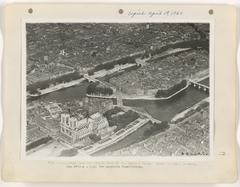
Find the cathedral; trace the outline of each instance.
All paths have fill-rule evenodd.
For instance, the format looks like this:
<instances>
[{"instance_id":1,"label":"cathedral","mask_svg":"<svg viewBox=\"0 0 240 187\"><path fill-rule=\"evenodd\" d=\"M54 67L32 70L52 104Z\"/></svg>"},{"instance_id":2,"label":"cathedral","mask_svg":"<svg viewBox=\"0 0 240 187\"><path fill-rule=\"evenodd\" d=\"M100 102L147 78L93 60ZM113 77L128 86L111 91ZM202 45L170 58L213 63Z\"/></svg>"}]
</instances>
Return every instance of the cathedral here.
<instances>
[{"instance_id":1,"label":"cathedral","mask_svg":"<svg viewBox=\"0 0 240 187\"><path fill-rule=\"evenodd\" d=\"M94 134L98 136L102 139L112 134L112 129L109 125L107 119L98 112L97 112L88 117L84 117L81 115L76 116L72 116L68 113L65 113L61 114L61 123L60 121L61 128L60 133L66 136L67 136L70 141L69 143L73 144L79 142L84 142L90 136L88 135Z\"/></svg>"}]
</instances>

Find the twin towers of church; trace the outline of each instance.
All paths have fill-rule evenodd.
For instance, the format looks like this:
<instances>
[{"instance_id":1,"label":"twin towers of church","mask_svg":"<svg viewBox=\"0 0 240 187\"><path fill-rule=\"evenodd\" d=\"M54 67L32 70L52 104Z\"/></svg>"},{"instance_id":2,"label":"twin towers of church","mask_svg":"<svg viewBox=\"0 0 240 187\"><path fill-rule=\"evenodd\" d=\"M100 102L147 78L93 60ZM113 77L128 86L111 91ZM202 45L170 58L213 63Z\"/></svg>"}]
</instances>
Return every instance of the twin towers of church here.
<instances>
[{"instance_id":1,"label":"twin towers of church","mask_svg":"<svg viewBox=\"0 0 240 187\"><path fill-rule=\"evenodd\" d=\"M90 135L96 135L102 139L107 137L111 135L113 132L113 128L109 126L108 120L101 114L97 112L88 117L84 117L80 114L76 115L72 115L68 113L62 113L61 115L61 119L60 126L61 124L61 129L60 131L62 135L66 137L67 136L68 143L73 144L80 142L84 143L88 141Z\"/></svg>"}]
</instances>

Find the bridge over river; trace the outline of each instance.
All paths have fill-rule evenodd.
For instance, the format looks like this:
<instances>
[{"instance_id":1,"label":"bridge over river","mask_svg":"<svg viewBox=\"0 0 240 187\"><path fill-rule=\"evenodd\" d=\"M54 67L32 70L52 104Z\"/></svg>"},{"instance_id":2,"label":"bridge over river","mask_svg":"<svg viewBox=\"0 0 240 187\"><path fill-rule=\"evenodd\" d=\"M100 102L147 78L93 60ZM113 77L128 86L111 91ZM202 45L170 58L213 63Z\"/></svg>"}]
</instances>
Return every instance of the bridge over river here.
<instances>
[{"instance_id":1,"label":"bridge over river","mask_svg":"<svg viewBox=\"0 0 240 187\"><path fill-rule=\"evenodd\" d=\"M195 82L197 81L189 80L189 84L193 86L193 87L204 91L209 92L209 86L206 85L201 83L201 81ZM208 79L210 78L205 78Z\"/></svg>"}]
</instances>

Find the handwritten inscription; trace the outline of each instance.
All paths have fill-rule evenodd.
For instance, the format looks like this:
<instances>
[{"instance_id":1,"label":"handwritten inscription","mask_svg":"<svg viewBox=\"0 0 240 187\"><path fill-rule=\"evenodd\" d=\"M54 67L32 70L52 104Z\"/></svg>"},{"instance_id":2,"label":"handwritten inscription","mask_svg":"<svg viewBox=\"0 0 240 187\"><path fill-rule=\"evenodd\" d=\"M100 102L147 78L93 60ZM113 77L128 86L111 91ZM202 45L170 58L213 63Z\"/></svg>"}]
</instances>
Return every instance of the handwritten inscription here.
<instances>
[{"instance_id":1,"label":"handwritten inscription","mask_svg":"<svg viewBox=\"0 0 240 187\"><path fill-rule=\"evenodd\" d=\"M183 14L183 12L178 10L172 10L174 11L170 10L163 11L159 10L161 11L130 11L128 12L128 16L132 18L139 17L148 17L152 18L162 16L182 16Z\"/></svg>"}]
</instances>

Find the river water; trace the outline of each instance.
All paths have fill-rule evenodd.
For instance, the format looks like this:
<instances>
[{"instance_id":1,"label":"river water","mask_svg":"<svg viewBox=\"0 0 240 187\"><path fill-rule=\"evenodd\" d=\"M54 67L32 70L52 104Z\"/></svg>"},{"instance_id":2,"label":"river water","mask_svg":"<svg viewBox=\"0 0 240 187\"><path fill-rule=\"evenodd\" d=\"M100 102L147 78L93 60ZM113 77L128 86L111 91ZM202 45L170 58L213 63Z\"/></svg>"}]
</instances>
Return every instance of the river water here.
<instances>
[{"instance_id":1,"label":"river water","mask_svg":"<svg viewBox=\"0 0 240 187\"><path fill-rule=\"evenodd\" d=\"M168 100L155 101L143 100L123 100L123 104L126 106L135 107L140 108L151 115L155 118L162 121L170 121L176 114L185 110L208 96L209 94L201 90L199 90L190 86L185 90L179 94ZM79 100L85 98L86 93L86 89L89 84L86 80L79 85L72 87L53 92L27 101L30 102L33 100L48 101L61 102L59 103L75 100ZM208 85L209 80L208 78L201 81L202 84Z\"/></svg>"},{"instance_id":2,"label":"river water","mask_svg":"<svg viewBox=\"0 0 240 187\"><path fill-rule=\"evenodd\" d=\"M125 100L123 103L124 105L132 107L140 107L142 111L143 110L148 113L153 117L161 121L170 121L176 114L181 112L192 106L208 96L208 93L199 90L190 86L185 90L172 98L168 100L155 101L137 100Z\"/></svg>"},{"instance_id":3,"label":"river water","mask_svg":"<svg viewBox=\"0 0 240 187\"><path fill-rule=\"evenodd\" d=\"M204 85L209 86L209 78L207 78L201 81L198 82Z\"/></svg>"},{"instance_id":4,"label":"river water","mask_svg":"<svg viewBox=\"0 0 240 187\"><path fill-rule=\"evenodd\" d=\"M47 94L37 97L29 99L28 98L28 102L34 101L35 100L44 101L59 102L57 103L67 102L78 99L79 100L85 98L86 94L86 90L89 84L87 81L83 81L81 84L71 87L60 90Z\"/></svg>"},{"instance_id":5,"label":"river water","mask_svg":"<svg viewBox=\"0 0 240 187\"><path fill-rule=\"evenodd\" d=\"M138 107L147 112L153 117L162 121L170 121L176 114L181 112L192 106L200 101L205 98L209 96L209 94L203 91L196 88L190 87L188 87L185 91L181 93L169 100L165 101L148 101L144 100L124 101L124 103L122 104L133 107ZM144 135L145 131L151 127L151 123L147 123L147 124L143 126L134 132L118 142L108 147L93 154L93 156L101 156L108 152L110 152L118 150L139 142L144 140L145 139ZM205 80L206 85L208 84L208 80Z\"/></svg>"},{"instance_id":6,"label":"river water","mask_svg":"<svg viewBox=\"0 0 240 187\"><path fill-rule=\"evenodd\" d=\"M123 103L125 106L136 107L140 108L151 115L155 118L162 121L170 121L176 114L185 110L205 98L208 97L208 93L202 91L192 87L188 87L187 89L179 94L168 100L159 101L139 100L124 100ZM85 98L86 93L86 89L89 83L86 80L79 85L61 90L57 91L33 99L31 100L49 101L60 102L58 103L66 102L74 100L79 100ZM204 80L200 82L206 83L209 81Z\"/></svg>"}]
</instances>

